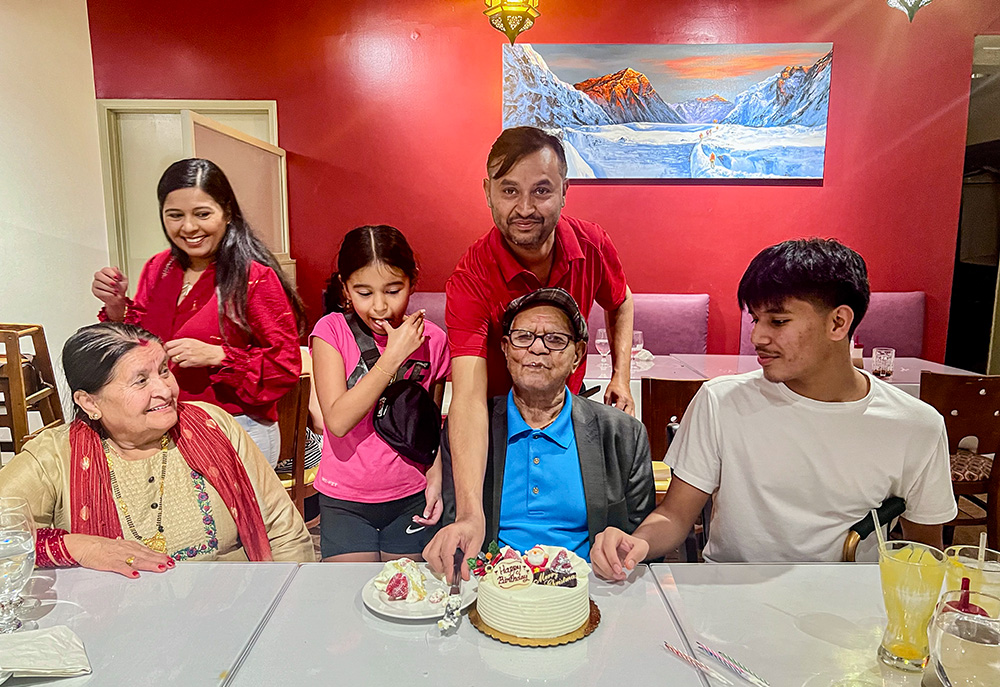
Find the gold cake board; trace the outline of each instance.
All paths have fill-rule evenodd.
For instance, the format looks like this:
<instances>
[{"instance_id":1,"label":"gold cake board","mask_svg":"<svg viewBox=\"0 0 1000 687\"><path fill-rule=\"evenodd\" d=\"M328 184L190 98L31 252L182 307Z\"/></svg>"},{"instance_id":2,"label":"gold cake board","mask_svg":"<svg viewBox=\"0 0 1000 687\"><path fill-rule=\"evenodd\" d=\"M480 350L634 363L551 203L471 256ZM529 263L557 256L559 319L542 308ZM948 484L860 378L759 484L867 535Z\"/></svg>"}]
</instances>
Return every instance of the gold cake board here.
<instances>
[{"instance_id":1,"label":"gold cake board","mask_svg":"<svg viewBox=\"0 0 1000 687\"><path fill-rule=\"evenodd\" d=\"M589 617L580 627L573 631L554 638L522 638L503 633L493 628L483 621L474 603L469 609L467 617L474 627L484 634L501 642L513 645L527 647L539 647L556 646L570 643L586 637L594 631L600 622L601 618L601 612L593 599L589 599Z\"/></svg>"}]
</instances>

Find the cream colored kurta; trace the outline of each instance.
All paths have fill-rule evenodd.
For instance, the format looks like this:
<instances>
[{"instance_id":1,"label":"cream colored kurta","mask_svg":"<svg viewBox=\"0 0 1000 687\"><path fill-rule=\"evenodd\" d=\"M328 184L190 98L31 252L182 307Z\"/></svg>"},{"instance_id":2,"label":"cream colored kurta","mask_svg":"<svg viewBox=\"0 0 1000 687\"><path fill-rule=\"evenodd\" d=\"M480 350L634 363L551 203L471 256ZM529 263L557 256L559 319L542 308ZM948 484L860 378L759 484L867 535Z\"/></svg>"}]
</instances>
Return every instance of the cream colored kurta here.
<instances>
[{"instance_id":1,"label":"cream colored kurta","mask_svg":"<svg viewBox=\"0 0 1000 687\"><path fill-rule=\"evenodd\" d=\"M235 522L218 493L207 480L189 467L175 445L171 441L168 446L162 521L168 554L178 560L224 560L247 561L247 556L239 540ZM24 446L22 451L0 470L0 496L18 496L27 500L39 527L71 528L69 425L64 425L43 432ZM274 561L313 562L315 558L311 539L302 519L277 476L252 440L228 413L213 405L195 402L208 412L230 439L246 470L263 517ZM151 505L158 504L163 454L159 452L144 460L127 461L112 455L112 467L136 531L144 538L155 534L157 511ZM120 508L119 517L125 539L135 539Z\"/></svg>"}]
</instances>

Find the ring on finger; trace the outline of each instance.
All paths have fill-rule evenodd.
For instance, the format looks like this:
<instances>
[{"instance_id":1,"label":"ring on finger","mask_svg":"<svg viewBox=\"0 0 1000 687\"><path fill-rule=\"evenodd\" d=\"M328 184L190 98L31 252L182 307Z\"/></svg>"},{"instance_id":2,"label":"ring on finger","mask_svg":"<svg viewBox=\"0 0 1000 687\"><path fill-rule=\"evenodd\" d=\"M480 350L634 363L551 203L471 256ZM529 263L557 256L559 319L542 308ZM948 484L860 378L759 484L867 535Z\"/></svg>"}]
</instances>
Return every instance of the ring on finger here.
<instances>
[{"instance_id":1,"label":"ring on finger","mask_svg":"<svg viewBox=\"0 0 1000 687\"><path fill-rule=\"evenodd\" d=\"M126 564L131 568L135 560L135 556L130 556L125 559Z\"/></svg>"}]
</instances>

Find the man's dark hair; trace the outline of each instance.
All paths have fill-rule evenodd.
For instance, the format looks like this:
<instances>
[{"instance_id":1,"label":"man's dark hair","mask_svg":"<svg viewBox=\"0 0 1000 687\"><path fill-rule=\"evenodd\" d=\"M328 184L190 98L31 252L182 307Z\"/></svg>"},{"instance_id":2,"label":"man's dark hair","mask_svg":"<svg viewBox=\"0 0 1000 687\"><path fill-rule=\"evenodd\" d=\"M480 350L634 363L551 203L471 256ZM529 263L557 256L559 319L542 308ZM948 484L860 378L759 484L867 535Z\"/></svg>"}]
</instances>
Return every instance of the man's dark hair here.
<instances>
[{"instance_id":1,"label":"man's dark hair","mask_svg":"<svg viewBox=\"0 0 1000 687\"><path fill-rule=\"evenodd\" d=\"M490 150L487 161L487 174L495 180L507 174L513 165L526 156L534 153L547 147L552 149L558 158L561 176L565 179L567 174L567 165L565 152L560 139L536 127L526 126L505 129L495 141ZM495 171L490 173L495 166Z\"/></svg>"},{"instance_id":2,"label":"man's dark hair","mask_svg":"<svg viewBox=\"0 0 1000 687\"><path fill-rule=\"evenodd\" d=\"M844 305L852 309L855 316L848 335L852 336L866 313L870 298L870 289L865 261L856 251L833 239L810 238L786 241L764 249L752 260L741 279L737 294L740 307L752 310L779 307L789 298L799 298L831 309Z\"/></svg>"}]
</instances>

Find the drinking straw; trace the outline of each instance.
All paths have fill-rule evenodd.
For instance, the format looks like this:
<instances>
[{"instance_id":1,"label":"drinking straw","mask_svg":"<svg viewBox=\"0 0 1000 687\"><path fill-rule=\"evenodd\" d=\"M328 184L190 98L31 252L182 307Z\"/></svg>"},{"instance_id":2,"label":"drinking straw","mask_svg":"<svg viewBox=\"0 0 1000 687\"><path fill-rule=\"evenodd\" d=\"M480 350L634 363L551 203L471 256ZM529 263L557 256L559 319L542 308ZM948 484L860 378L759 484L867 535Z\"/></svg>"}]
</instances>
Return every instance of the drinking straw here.
<instances>
[{"instance_id":1,"label":"drinking straw","mask_svg":"<svg viewBox=\"0 0 1000 687\"><path fill-rule=\"evenodd\" d=\"M884 555L885 553L886 542L882 533L878 516L876 509L872 509L871 514L874 523L874 527L878 542L879 549Z\"/></svg>"},{"instance_id":2,"label":"drinking straw","mask_svg":"<svg viewBox=\"0 0 1000 687\"><path fill-rule=\"evenodd\" d=\"M720 673L694 657L678 649L664 640L664 647L680 659L709 676L722 683L728 685L733 685L733 683Z\"/></svg>"},{"instance_id":3,"label":"drinking straw","mask_svg":"<svg viewBox=\"0 0 1000 687\"><path fill-rule=\"evenodd\" d=\"M987 533L983 531L980 536L978 551L978 558L979 566L981 570L985 569L985 556L987 537Z\"/></svg>"},{"instance_id":4,"label":"drinking straw","mask_svg":"<svg viewBox=\"0 0 1000 687\"><path fill-rule=\"evenodd\" d=\"M769 683L742 664L724 652L710 648L701 642L697 642L698 648L702 651L721 663L743 679L757 687L770 687Z\"/></svg>"}]
</instances>

